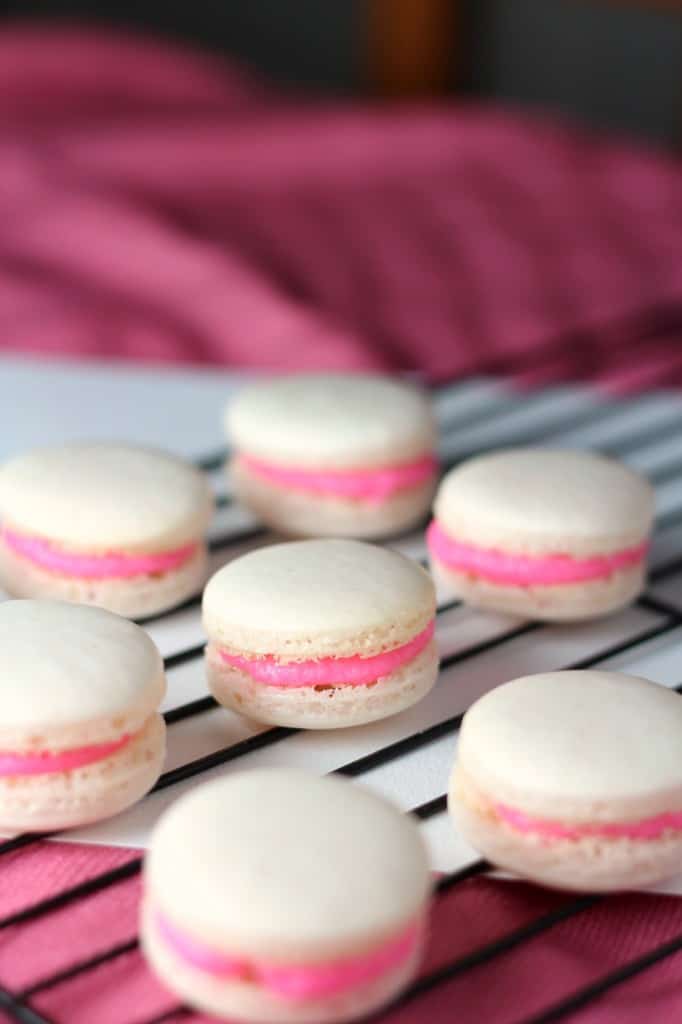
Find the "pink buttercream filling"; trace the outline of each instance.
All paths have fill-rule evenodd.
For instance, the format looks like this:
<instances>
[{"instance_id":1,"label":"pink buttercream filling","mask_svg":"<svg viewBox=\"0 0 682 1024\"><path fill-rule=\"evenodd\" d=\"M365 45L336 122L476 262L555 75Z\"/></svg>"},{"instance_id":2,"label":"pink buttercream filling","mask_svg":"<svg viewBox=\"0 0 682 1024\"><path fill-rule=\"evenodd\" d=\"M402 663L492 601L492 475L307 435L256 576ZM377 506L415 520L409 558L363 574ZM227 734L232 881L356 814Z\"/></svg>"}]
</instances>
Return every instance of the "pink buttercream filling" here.
<instances>
[{"instance_id":1,"label":"pink buttercream filling","mask_svg":"<svg viewBox=\"0 0 682 1024\"><path fill-rule=\"evenodd\" d=\"M370 982L402 964L414 950L419 940L421 928L413 923L397 937L375 951L361 956L323 963L304 965L285 965L231 956L212 949L181 931L157 910L154 918L157 931L162 939L176 955L193 967L222 979L248 981L269 990L282 999L300 1001L331 997Z\"/></svg>"},{"instance_id":2,"label":"pink buttercream filling","mask_svg":"<svg viewBox=\"0 0 682 1024\"><path fill-rule=\"evenodd\" d=\"M2 537L7 545L18 555L47 570L69 577L93 579L126 578L142 575L167 572L178 568L192 557L198 547L194 542L174 550L137 555L115 552L96 554L77 553L63 549L49 541L39 537L21 534L6 527L2 531Z\"/></svg>"},{"instance_id":3,"label":"pink buttercream filling","mask_svg":"<svg viewBox=\"0 0 682 1024\"><path fill-rule=\"evenodd\" d=\"M64 750L57 753L45 751L30 753L0 752L0 776L26 776L69 771L107 758L125 746L133 738L127 734L116 740L106 743Z\"/></svg>"},{"instance_id":4,"label":"pink buttercream filling","mask_svg":"<svg viewBox=\"0 0 682 1024\"><path fill-rule=\"evenodd\" d=\"M638 840L656 840L669 830L682 830L682 812L663 813L640 821L619 823L589 823L577 825L567 825L557 821L534 818L515 808L502 804L495 804L495 810L498 816L514 829L525 834L534 834L550 840L578 840L582 838L593 837L612 839L626 838Z\"/></svg>"},{"instance_id":5,"label":"pink buttercream filling","mask_svg":"<svg viewBox=\"0 0 682 1024\"><path fill-rule=\"evenodd\" d=\"M339 658L330 657L299 662L281 663L270 655L260 658L249 658L219 649L220 657L229 664L247 673L257 681L271 686L290 687L302 687L320 685L366 685L393 672L414 659L427 645L433 636L435 624L432 620L427 627L409 642L395 649L373 656L364 658L359 655Z\"/></svg>"},{"instance_id":6,"label":"pink buttercream filling","mask_svg":"<svg viewBox=\"0 0 682 1024\"><path fill-rule=\"evenodd\" d=\"M446 567L461 572L469 572L495 583L524 586L535 585L553 585L608 578L613 572L637 565L645 558L648 547L646 542L635 547L599 556L577 559L565 554L555 554L537 557L506 553L502 550L481 548L460 542L447 535L434 519L427 531L427 544L434 558Z\"/></svg>"},{"instance_id":7,"label":"pink buttercream filling","mask_svg":"<svg viewBox=\"0 0 682 1024\"><path fill-rule=\"evenodd\" d=\"M437 468L437 460L430 454L412 462L361 470L315 470L275 465L242 453L239 457L240 462L251 472L278 486L316 493L380 503L399 491L418 486L434 476Z\"/></svg>"}]
</instances>

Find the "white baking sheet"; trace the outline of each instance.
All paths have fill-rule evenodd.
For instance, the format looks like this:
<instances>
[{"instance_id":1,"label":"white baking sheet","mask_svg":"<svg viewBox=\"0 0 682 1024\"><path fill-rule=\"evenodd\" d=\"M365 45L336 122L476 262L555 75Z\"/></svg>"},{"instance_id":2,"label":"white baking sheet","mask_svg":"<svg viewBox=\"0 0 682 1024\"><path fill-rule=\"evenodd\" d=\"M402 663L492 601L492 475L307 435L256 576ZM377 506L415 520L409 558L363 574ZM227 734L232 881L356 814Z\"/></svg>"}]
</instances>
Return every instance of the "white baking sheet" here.
<instances>
[{"instance_id":1,"label":"white baking sheet","mask_svg":"<svg viewBox=\"0 0 682 1024\"><path fill-rule=\"evenodd\" d=\"M625 401L607 401L584 389L564 388L517 396L492 380L473 380L437 391L434 399L442 430L441 454L445 460L455 460L492 446L531 443L594 448L616 454L654 478L660 520L652 552L653 576L647 599L614 617L581 626L532 626L504 617L448 605L438 613L437 637L446 666L434 691L418 706L382 723L330 733L273 734L222 709L201 710L169 725L167 772L214 753L227 762L152 794L133 809L100 825L70 833L69 839L145 847L151 826L165 806L187 789L217 774L264 765L290 765L322 773L343 768L359 783L386 795L407 811L417 809L435 869L450 872L476 858L472 850L456 836L438 798L444 794L456 744L456 728L449 722L482 693L515 675L585 663L635 672L670 687L682 684L682 397L663 392ZM221 411L244 377L228 372L140 368L0 359L0 459L33 445L77 438L118 438L162 446L199 461L219 455L223 447ZM199 648L203 640L198 602L145 624L169 662L166 711L207 696ZM273 538L255 532L250 516L230 502L226 480L219 469L211 469L210 477L223 502L211 530L215 569L248 548ZM426 555L420 531L393 543L415 559ZM254 749L230 748L262 733ZM682 875L664 888L682 895Z\"/></svg>"}]
</instances>

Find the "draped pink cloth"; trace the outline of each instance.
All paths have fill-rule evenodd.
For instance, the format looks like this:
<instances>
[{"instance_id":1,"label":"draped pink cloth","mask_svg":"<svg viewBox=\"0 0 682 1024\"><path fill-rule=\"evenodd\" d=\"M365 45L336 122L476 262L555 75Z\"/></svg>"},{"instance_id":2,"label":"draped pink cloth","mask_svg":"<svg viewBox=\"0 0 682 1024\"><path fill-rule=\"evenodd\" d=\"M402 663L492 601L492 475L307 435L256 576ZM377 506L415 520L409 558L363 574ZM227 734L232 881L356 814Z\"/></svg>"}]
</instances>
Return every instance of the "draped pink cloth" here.
<instances>
[{"instance_id":1,"label":"draped pink cloth","mask_svg":"<svg viewBox=\"0 0 682 1024\"><path fill-rule=\"evenodd\" d=\"M217 59L140 39L66 28L29 28L19 24L0 31L0 322L3 347L14 350L275 368L320 367L416 369L437 380L481 369L511 372L530 385L564 377L594 378L621 390L682 377L682 170L678 160L561 128L551 122L464 104L402 108L282 99ZM642 357L632 369L633 346Z\"/></svg>"},{"instance_id":2,"label":"draped pink cloth","mask_svg":"<svg viewBox=\"0 0 682 1024\"><path fill-rule=\"evenodd\" d=\"M475 107L388 108L282 100L219 61L173 47L121 36L16 25L0 32L0 342L5 351L183 361L274 368L312 367L418 369L435 381L472 371L505 371L529 386L567 377L589 378L618 391L682 382L682 176L677 160L603 141L541 121ZM417 999L388 1018L395 1023L511 1024L682 930L682 900L635 895L614 898ZM139 884L135 878L25 926L0 931L0 983L16 991L136 934ZM427 971L518 927L569 897L479 878L453 890L436 904ZM32 997L35 1006L63 1024L134 1024L176 1005L133 951ZM128 851L45 843L2 858L0 917L135 856ZM668 959L582 1012L584 1024L637 1024L682 1018L682 955Z\"/></svg>"}]
</instances>

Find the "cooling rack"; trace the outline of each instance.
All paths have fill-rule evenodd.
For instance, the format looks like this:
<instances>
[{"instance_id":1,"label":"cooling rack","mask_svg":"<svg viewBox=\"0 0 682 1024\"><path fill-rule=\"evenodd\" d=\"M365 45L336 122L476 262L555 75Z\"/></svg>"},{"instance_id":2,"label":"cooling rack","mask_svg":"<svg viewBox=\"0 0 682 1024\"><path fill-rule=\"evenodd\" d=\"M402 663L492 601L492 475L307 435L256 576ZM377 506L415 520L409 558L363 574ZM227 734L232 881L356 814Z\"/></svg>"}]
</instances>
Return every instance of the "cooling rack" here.
<instances>
[{"instance_id":1,"label":"cooling rack","mask_svg":"<svg viewBox=\"0 0 682 1024\"><path fill-rule=\"evenodd\" d=\"M630 608L601 622L557 627L475 612L439 594L437 636L442 657L439 684L421 704L388 721L329 735L253 725L216 707L203 682L200 597L143 623L163 652L170 687L165 712L169 735L168 765L153 792L135 808L106 823L58 837L19 836L0 842L0 868L32 854L49 839L144 848L150 828L165 806L187 788L221 772L263 765L285 764L342 774L387 796L417 818L439 873L435 901L455 899L469 880L489 873L491 868L455 836L446 814L445 790L462 715L473 700L493 686L520 674L558 668L610 667L641 674L682 693L682 397L662 392L622 401L607 400L586 389L558 388L521 396L490 380L469 380L435 391L434 402L441 429L441 458L444 469L470 455L501 446L535 444L582 447L617 456L648 475L657 490L657 518L648 591ZM131 386L124 374L112 391L111 375L94 372L87 378L96 392L86 418L64 411L70 390L83 388L83 371L27 376L22 367L5 375L16 384L8 411L13 420L4 443L16 449L40 440L21 422L22 392L30 378L33 400L42 387L46 395L41 429L45 437L126 435L147 443L162 443L188 454L188 434L196 463L210 476L219 507L209 536L213 569L243 552L274 539L233 502L222 468L226 453L219 440L218 408L235 379L183 376L183 383L162 374L145 377L148 399L165 410L159 419L150 414L136 423L126 418ZM128 936L113 944L95 930L88 955L62 956L59 968L24 983L2 974L0 1011L21 1024L62 1024L70 1018L45 1011L45 995L93 974L106 987L108 971L116 970L115 985L127 986L126 965L141 965L133 926ZM427 971L396 1004L372 1019L386 1021L469 971L493 968L497 961L573 917L598 913L613 897L569 897L492 940L449 958ZM37 898L23 891L14 910L0 918L0 942L111 891L122 899L139 875L143 857L132 854L115 866L54 887ZM682 950L682 932L607 971L525 1018L516 1018L510 1006L509 1024L539 1024L572 1016L629 979ZM122 1015L119 1024L145 1024L202 1019L168 997L160 1012ZM420 561L426 556L422 528L391 540L391 546ZM183 392L185 405L174 419L165 408ZM200 431L185 428L194 412L203 425ZM682 876L665 889L682 896ZM210 429L214 446L202 442Z\"/></svg>"}]
</instances>

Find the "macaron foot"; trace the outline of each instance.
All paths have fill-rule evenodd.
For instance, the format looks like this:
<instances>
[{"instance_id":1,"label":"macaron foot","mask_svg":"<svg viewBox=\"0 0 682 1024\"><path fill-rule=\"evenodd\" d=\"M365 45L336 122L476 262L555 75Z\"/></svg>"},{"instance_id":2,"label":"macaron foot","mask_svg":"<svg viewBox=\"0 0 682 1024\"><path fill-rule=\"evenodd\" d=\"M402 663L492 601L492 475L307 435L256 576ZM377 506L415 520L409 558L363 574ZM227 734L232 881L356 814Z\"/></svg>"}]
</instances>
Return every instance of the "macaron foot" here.
<instances>
[{"instance_id":1,"label":"macaron foot","mask_svg":"<svg viewBox=\"0 0 682 1024\"><path fill-rule=\"evenodd\" d=\"M292 537L318 536L323 537L348 537L368 540L391 536L417 525L427 515L435 490L435 479L378 501L365 501L284 489L261 479L234 460L228 470L236 496L261 522L285 536Z\"/></svg>"},{"instance_id":2,"label":"macaron foot","mask_svg":"<svg viewBox=\"0 0 682 1024\"><path fill-rule=\"evenodd\" d=\"M656 884L679 873L682 868L682 831L669 833L657 839L607 838L592 835L577 839L553 839L549 841L532 834L520 832L499 819L482 805L465 778L456 775L452 780L449 797L449 807L458 832L489 861L503 869L550 888L572 891L605 892L641 888Z\"/></svg>"},{"instance_id":3,"label":"macaron foot","mask_svg":"<svg viewBox=\"0 0 682 1024\"><path fill-rule=\"evenodd\" d=\"M99 607L131 619L141 619L172 608L193 596L201 593L207 574L207 550L203 543L198 546L194 556L179 567L157 574L123 578L84 579L72 576L63 576L45 569L19 556L0 537L0 586L11 596L23 598L51 599Z\"/></svg>"},{"instance_id":4,"label":"macaron foot","mask_svg":"<svg viewBox=\"0 0 682 1024\"><path fill-rule=\"evenodd\" d=\"M365 685L287 687L269 686L256 681L247 673L224 663L215 648L207 648L207 673L209 689L220 704L258 722L297 728L330 729L361 725L399 713L421 700L433 687L437 679L439 660L434 640L411 662L387 676Z\"/></svg>"},{"instance_id":5,"label":"macaron foot","mask_svg":"<svg viewBox=\"0 0 682 1024\"><path fill-rule=\"evenodd\" d=\"M51 831L79 827L114 816L138 801L152 788L161 773L165 755L165 723L160 714L153 714L141 730L121 749L107 758L70 771L22 777L0 777L0 829L7 832Z\"/></svg>"},{"instance_id":6,"label":"macaron foot","mask_svg":"<svg viewBox=\"0 0 682 1024\"><path fill-rule=\"evenodd\" d=\"M551 622L588 620L611 614L630 604L644 589L646 582L646 572L644 564L615 572L605 579L550 585L519 586L499 584L470 573L458 572L439 563L431 556L431 570L443 596L459 599L478 609L502 612L516 617Z\"/></svg>"}]
</instances>

